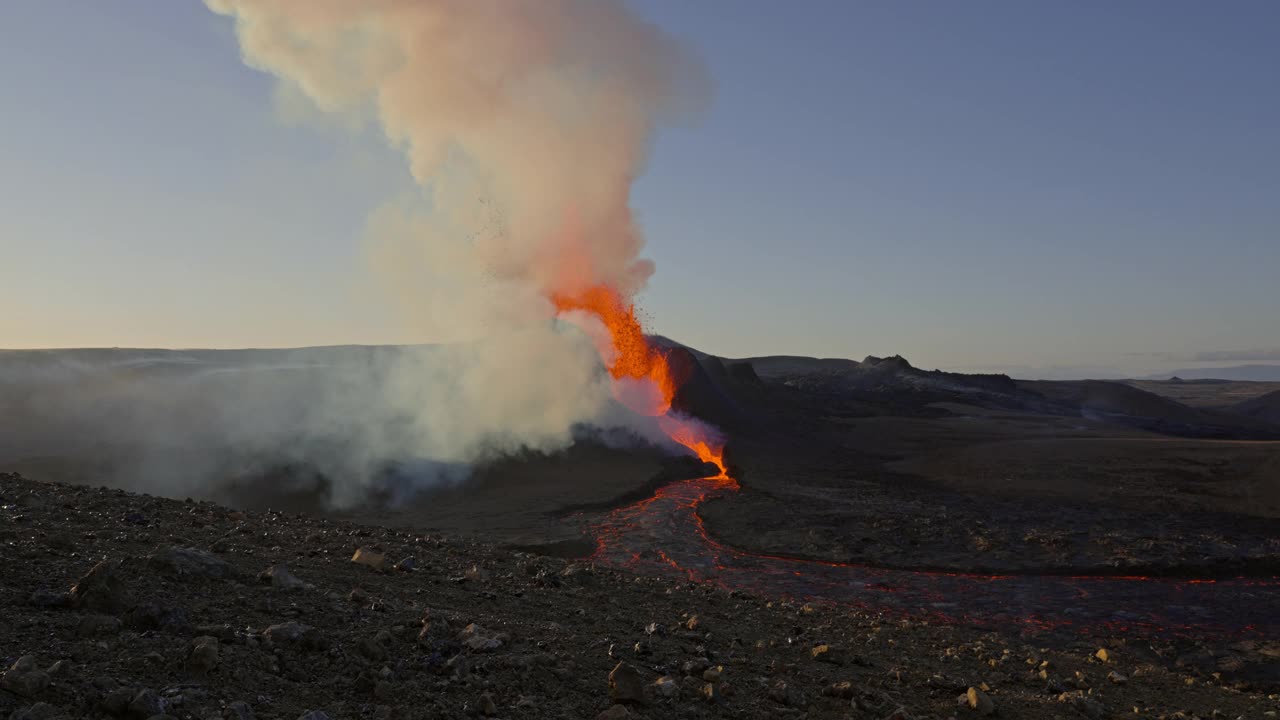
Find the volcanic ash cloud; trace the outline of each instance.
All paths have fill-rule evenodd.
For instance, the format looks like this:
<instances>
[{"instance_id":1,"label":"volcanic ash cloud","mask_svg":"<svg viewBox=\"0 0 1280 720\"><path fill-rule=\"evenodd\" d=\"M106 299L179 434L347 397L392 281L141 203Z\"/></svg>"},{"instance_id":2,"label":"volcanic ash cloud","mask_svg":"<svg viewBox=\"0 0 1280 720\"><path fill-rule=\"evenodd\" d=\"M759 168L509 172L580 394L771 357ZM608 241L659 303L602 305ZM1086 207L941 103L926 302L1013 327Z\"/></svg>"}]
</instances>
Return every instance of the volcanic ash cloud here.
<instances>
[{"instance_id":1,"label":"volcanic ash cloud","mask_svg":"<svg viewBox=\"0 0 1280 720\"><path fill-rule=\"evenodd\" d=\"M701 96L702 74L680 47L659 29L634 17L620 1L596 0L206 0L211 10L234 17L246 63L271 73L326 112L375 116L390 143L406 153L415 180L433 196L435 214L468 214L477 189L501 214L501 229L475 238L470 252L452 257L454 264L532 286L543 294L573 293L593 285L608 285L628 297L641 287L654 268L638 256L644 242L633 221L629 196L656 127L686 111Z\"/></svg>"},{"instance_id":2,"label":"volcanic ash cloud","mask_svg":"<svg viewBox=\"0 0 1280 720\"><path fill-rule=\"evenodd\" d=\"M439 452L443 437L452 448L486 446L488 438L545 448L569 441L569 427L610 414L608 381L601 378L590 340L548 323L563 301L603 287L626 306L654 269L640 254L644 243L628 198L656 129L696 109L706 84L700 67L671 38L614 0L205 0L212 11L233 18L245 63L276 76L283 97L302 98L322 112L374 123L393 147L404 152L418 190L374 212L368 229L373 264L421 340L478 342L495 350L469 362L462 377L411 366L389 383L395 397L456 398L449 389L462 380L465 403L435 403L419 420L423 451Z\"/></svg>"}]
</instances>

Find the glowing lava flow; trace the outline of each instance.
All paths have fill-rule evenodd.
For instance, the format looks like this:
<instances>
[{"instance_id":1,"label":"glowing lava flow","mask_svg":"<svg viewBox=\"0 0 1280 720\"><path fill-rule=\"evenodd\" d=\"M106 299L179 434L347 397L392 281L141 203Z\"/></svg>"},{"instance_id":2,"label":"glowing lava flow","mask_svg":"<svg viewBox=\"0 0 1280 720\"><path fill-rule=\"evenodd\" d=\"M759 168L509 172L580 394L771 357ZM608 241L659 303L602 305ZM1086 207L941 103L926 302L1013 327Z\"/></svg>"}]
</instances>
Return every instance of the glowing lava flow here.
<instances>
[{"instance_id":1,"label":"glowing lava flow","mask_svg":"<svg viewBox=\"0 0 1280 720\"><path fill-rule=\"evenodd\" d=\"M1187 580L1141 577L1002 575L896 570L856 564L803 560L745 552L719 543L708 534L697 511L700 503L737 490L737 483L720 478L705 478L668 484L649 499L608 512L589 523L597 545L592 561L642 574L669 577L759 593L764 596L837 603L865 610L936 622L1020 630L1035 635L1053 631L1160 636L1269 638L1280 634L1280 578L1244 578L1213 580Z\"/></svg>"},{"instance_id":2,"label":"glowing lava flow","mask_svg":"<svg viewBox=\"0 0 1280 720\"><path fill-rule=\"evenodd\" d=\"M659 417L659 426L673 440L720 469L715 476L673 483L658 490L652 498L610 511L590 524L597 543L594 561L640 573L674 577L771 595L842 603L878 612L885 611L936 621L1019 628L1031 633L1060 630L1157 635L1218 635L1270 637L1280 634L1280 578L1242 578L1222 580L1182 580L1141 577L1075 577L1044 575L994 575L896 570L863 565L803 560L749 553L726 547L709 536L696 509L702 502L739 489L723 462L723 446L706 425L670 412L677 385L666 355L649 343L631 305L608 287L595 287L577 295L551 297L559 312L582 311L598 317L610 334L601 353L615 382L615 395L635 411ZM630 382L648 383L653 391L643 402L619 392L617 385Z\"/></svg>"}]
</instances>

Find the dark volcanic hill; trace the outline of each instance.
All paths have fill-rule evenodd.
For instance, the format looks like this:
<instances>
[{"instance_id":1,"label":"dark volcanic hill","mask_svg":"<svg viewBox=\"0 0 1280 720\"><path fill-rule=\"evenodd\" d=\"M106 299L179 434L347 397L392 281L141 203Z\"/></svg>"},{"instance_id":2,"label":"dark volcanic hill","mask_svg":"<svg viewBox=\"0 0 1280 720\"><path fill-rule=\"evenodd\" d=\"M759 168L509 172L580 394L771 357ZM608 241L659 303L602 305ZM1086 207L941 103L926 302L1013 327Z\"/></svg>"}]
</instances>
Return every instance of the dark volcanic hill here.
<instances>
[{"instance_id":1,"label":"dark volcanic hill","mask_svg":"<svg viewBox=\"0 0 1280 720\"><path fill-rule=\"evenodd\" d=\"M1280 391L1276 391L1234 406L1233 411L1237 413L1280 425Z\"/></svg>"}]
</instances>

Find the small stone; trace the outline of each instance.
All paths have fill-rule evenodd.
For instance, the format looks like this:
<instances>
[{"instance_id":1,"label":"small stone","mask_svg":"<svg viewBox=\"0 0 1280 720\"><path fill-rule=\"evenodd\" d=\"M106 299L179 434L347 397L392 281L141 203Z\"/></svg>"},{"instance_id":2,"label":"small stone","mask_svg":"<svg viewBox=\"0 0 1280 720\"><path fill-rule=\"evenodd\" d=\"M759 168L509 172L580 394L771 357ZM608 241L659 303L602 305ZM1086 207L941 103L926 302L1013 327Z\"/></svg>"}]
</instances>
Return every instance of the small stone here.
<instances>
[{"instance_id":1,"label":"small stone","mask_svg":"<svg viewBox=\"0 0 1280 720\"><path fill-rule=\"evenodd\" d=\"M975 711L980 715L986 716L995 712L995 707L993 702L988 695L981 690L975 687L969 687L967 691L967 703L970 709Z\"/></svg>"},{"instance_id":2,"label":"small stone","mask_svg":"<svg viewBox=\"0 0 1280 720\"><path fill-rule=\"evenodd\" d=\"M797 690L784 681L779 680L769 689L769 697L775 702L781 705L798 708L803 708L807 706L807 700L802 693Z\"/></svg>"},{"instance_id":3,"label":"small stone","mask_svg":"<svg viewBox=\"0 0 1280 720\"><path fill-rule=\"evenodd\" d=\"M481 714L487 717L491 717L497 715L498 709L493 699L489 693L485 693L480 696L479 707Z\"/></svg>"},{"instance_id":4,"label":"small stone","mask_svg":"<svg viewBox=\"0 0 1280 720\"><path fill-rule=\"evenodd\" d=\"M696 631L700 627L701 623L699 618L697 615L693 615L685 622L685 626L688 630L692 631Z\"/></svg>"},{"instance_id":5,"label":"small stone","mask_svg":"<svg viewBox=\"0 0 1280 720\"><path fill-rule=\"evenodd\" d=\"M416 569L416 561L413 556L409 556L402 559L393 566L393 569L400 572L409 572Z\"/></svg>"},{"instance_id":6,"label":"small stone","mask_svg":"<svg viewBox=\"0 0 1280 720\"><path fill-rule=\"evenodd\" d=\"M640 674L634 667L625 663L619 663L610 673L608 677L609 694L612 701L616 703L630 703L639 704L644 702L644 683Z\"/></svg>"},{"instance_id":7,"label":"small stone","mask_svg":"<svg viewBox=\"0 0 1280 720\"><path fill-rule=\"evenodd\" d=\"M38 695L48 688L50 681L49 675L37 668L34 656L21 656L10 668L0 676L0 688L22 697L31 698Z\"/></svg>"},{"instance_id":8,"label":"small stone","mask_svg":"<svg viewBox=\"0 0 1280 720\"><path fill-rule=\"evenodd\" d=\"M218 579L231 578L235 573L234 568L224 560L209 552L194 548L173 546L153 553L148 559L150 564L182 580L199 578Z\"/></svg>"},{"instance_id":9,"label":"small stone","mask_svg":"<svg viewBox=\"0 0 1280 720\"><path fill-rule=\"evenodd\" d=\"M1102 704L1078 691L1071 693L1065 693L1059 696L1059 702L1070 704L1078 712L1093 720L1100 720L1107 716L1107 708Z\"/></svg>"},{"instance_id":10,"label":"small stone","mask_svg":"<svg viewBox=\"0 0 1280 720\"><path fill-rule=\"evenodd\" d=\"M492 634L477 624L471 623L459 633L458 638L467 648L475 652L490 652L499 648L505 643L501 635Z\"/></svg>"},{"instance_id":11,"label":"small stone","mask_svg":"<svg viewBox=\"0 0 1280 720\"><path fill-rule=\"evenodd\" d=\"M195 672L206 673L215 669L219 663L219 642L217 638L209 636L201 636L193 639L187 658L187 667Z\"/></svg>"},{"instance_id":12,"label":"small stone","mask_svg":"<svg viewBox=\"0 0 1280 720\"><path fill-rule=\"evenodd\" d=\"M259 576L262 581L270 583L274 587L278 589L289 591L303 589L307 584L292 574L286 566L282 565L273 565L265 571Z\"/></svg>"},{"instance_id":13,"label":"small stone","mask_svg":"<svg viewBox=\"0 0 1280 720\"><path fill-rule=\"evenodd\" d=\"M836 649L826 644L821 644L812 648L811 653L811 657L815 660L826 663L838 665L842 664L839 654Z\"/></svg>"},{"instance_id":14,"label":"small stone","mask_svg":"<svg viewBox=\"0 0 1280 720\"><path fill-rule=\"evenodd\" d=\"M228 704L224 710L223 716L225 720L255 720L255 716L254 712L249 704L243 701L235 701Z\"/></svg>"},{"instance_id":15,"label":"small stone","mask_svg":"<svg viewBox=\"0 0 1280 720\"><path fill-rule=\"evenodd\" d=\"M1095 653L1094 657L1100 661L1106 663L1110 661L1110 654L1106 648L1101 648Z\"/></svg>"},{"instance_id":16,"label":"small stone","mask_svg":"<svg viewBox=\"0 0 1280 720\"><path fill-rule=\"evenodd\" d=\"M836 698L849 699L853 697L854 693L854 687L852 683L848 681L840 681L827 686L823 691L823 695Z\"/></svg>"},{"instance_id":17,"label":"small stone","mask_svg":"<svg viewBox=\"0 0 1280 720\"><path fill-rule=\"evenodd\" d=\"M105 560L98 563L76 582L68 594L68 600L71 607L90 609L111 613L122 611L133 603L121 577L121 561Z\"/></svg>"},{"instance_id":18,"label":"small stone","mask_svg":"<svg viewBox=\"0 0 1280 720\"><path fill-rule=\"evenodd\" d=\"M375 570L379 570L383 569L385 559L385 555L363 547L356 550L352 557L351 562L369 567Z\"/></svg>"},{"instance_id":19,"label":"small stone","mask_svg":"<svg viewBox=\"0 0 1280 720\"><path fill-rule=\"evenodd\" d=\"M370 595L364 590L360 588L355 588L348 594L348 600L353 603L360 604L367 603L370 599Z\"/></svg>"},{"instance_id":20,"label":"small stone","mask_svg":"<svg viewBox=\"0 0 1280 720\"><path fill-rule=\"evenodd\" d=\"M276 645L281 644L296 643L302 647L312 649L323 649L328 643L324 642L318 631L311 627L295 621L289 621L270 626L263 631L263 637L271 644Z\"/></svg>"},{"instance_id":21,"label":"small stone","mask_svg":"<svg viewBox=\"0 0 1280 720\"><path fill-rule=\"evenodd\" d=\"M717 703L721 700L721 695L717 685L713 683L707 683L703 685L701 692L702 698L708 702Z\"/></svg>"},{"instance_id":22,"label":"small stone","mask_svg":"<svg viewBox=\"0 0 1280 720\"><path fill-rule=\"evenodd\" d=\"M1110 681L1114 684L1121 685L1127 683L1129 679L1124 675L1114 670L1108 673L1107 678Z\"/></svg>"},{"instance_id":23,"label":"small stone","mask_svg":"<svg viewBox=\"0 0 1280 720\"><path fill-rule=\"evenodd\" d=\"M707 682L714 683L719 682L723 673L723 666L716 666L705 669L702 675L703 680Z\"/></svg>"},{"instance_id":24,"label":"small stone","mask_svg":"<svg viewBox=\"0 0 1280 720\"><path fill-rule=\"evenodd\" d=\"M227 517L231 520L237 522L245 520L247 516L244 512L236 510L229 513Z\"/></svg>"},{"instance_id":25,"label":"small stone","mask_svg":"<svg viewBox=\"0 0 1280 720\"><path fill-rule=\"evenodd\" d=\"M677 697L680 693L680 687L676 680L669 676L664 676L657 679L654 684L656 693L661 697L669 699Z\"/></svg>"}]
</instances>

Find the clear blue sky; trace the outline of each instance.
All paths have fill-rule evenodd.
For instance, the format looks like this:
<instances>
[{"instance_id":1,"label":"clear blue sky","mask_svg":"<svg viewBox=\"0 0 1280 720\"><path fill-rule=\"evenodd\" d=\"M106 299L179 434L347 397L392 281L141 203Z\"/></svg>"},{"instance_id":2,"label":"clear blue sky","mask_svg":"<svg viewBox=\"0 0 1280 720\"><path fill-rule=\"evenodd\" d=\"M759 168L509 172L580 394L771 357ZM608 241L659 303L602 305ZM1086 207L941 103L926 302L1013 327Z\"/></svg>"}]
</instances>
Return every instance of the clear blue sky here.
<instances>
[{"instance_id":1,"label":"clear blue sky","mask_svg":"<svg viewBox=\"0 0 1280 720\"><path fill-rule=\"evenodd\" d=\"M662 134L634 198L658 270L641 301L656 331L724 356L783 353L837 356L901 353L918 365L969 368L1064 365L1144 370L1186 364L1203 352L1237 363L1280 353L1280 43L1280 2L818 2L637 0L634 9L689 44L709 67L716 93L699 123ZM230 347L398 341L360 280L360 235L368 213L406 181L401 158L366 140L312 126L289 126L273 111L271 79L242 65L232 28L198 3L161 0L10 0L0 9L0 347L115 345Z\"/></svg>"}]
</instances>

